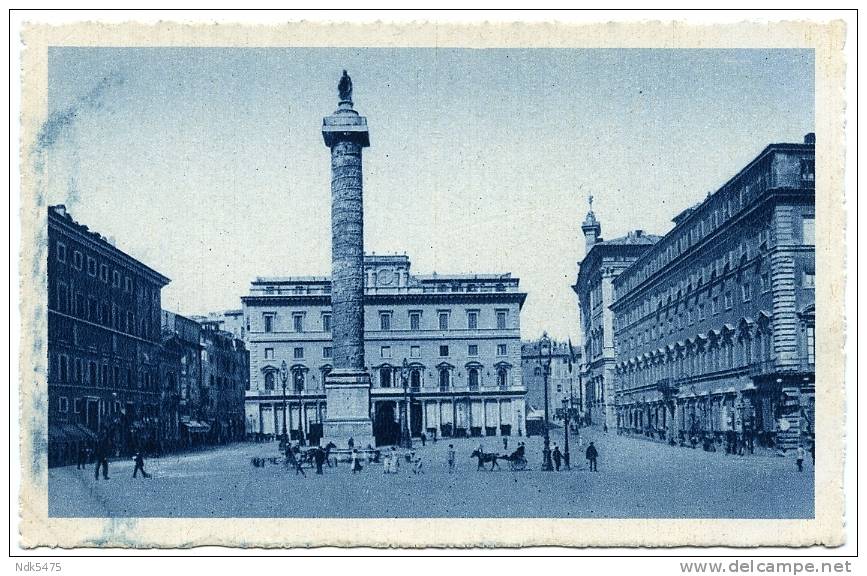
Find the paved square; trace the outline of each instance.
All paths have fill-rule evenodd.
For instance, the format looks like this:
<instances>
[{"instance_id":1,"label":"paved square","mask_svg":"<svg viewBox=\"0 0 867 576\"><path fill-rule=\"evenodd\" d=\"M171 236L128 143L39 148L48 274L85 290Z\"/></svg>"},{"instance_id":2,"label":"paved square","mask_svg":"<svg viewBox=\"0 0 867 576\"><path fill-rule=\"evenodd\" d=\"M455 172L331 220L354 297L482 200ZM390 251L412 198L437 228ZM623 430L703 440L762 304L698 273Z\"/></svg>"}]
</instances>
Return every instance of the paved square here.
<instances>
[{"instance_id":1,"label":"paved square","mask_svg":"<svg viewBox=\"0 0 867 576\"><path fill-rule=\"evenodd\" d=\"M794 459L763 455L737 457L678 447L586 429L579 449L572 440L572 472L541 472L541 438L509 438L509 453L520 439L527 442L528 471L512 472L504 461L499 471L478 470L470 452L481 443L486 451L504 453L501 438L443 440L415 450L424 461L424 474L418 475L403 461L398 474L383 475L383 464L369 464L353 476L347 463L326 470L321 477L308 468L304 478L278 464L255 469L249 461L253 456L279 456L277 443L240 444L194 453L147 460L146 469L153 475L151 479L132 478L133 461L111 462L109 481L93 479L93 464L84 472L72 466L49 469L49 514L53 517L312 517L324 518L433 517L712 518L812 518L814 513L814 470L808 458L803 474L797 471ZM600 452L598 473L589 472L583 456L587 441L594 440ZM448 473L446 452L449 442L455 444L457 459L455 474ZM552 441L564 448L559 430L552 434Z\"/></svg>"}]
</instances>

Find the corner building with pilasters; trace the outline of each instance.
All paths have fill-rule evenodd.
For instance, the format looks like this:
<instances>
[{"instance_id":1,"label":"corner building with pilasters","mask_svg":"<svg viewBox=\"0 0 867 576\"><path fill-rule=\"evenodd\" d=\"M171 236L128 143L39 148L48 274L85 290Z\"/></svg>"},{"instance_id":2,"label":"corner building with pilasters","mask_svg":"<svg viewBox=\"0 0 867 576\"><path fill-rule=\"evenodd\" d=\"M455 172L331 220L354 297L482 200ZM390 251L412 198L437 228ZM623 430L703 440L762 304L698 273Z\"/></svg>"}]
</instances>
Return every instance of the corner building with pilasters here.
<instances>
[{"instance_id":1,"label":"corner building with pilasters","mask_svg":"<svg viewBox=\"0 0 867 576\"><path fill-rule=\"evenodd\" d=\"M615 357L615 403L618 431L678 442L694 439L720 443L736 437L738 445L789 450L813 441L815 373L815 172L814 168L815 136L809 133L802 144L771 144L716 192L674 218L674 228L614 279Z\"/></svg>"},{"instance_id":2,"label":"corner building with pilasters","mask_svg":"<svg viewBox=\"0 0 867 576\"><path fill-rule=\"evenodd\" d=\"M397 444L400 433L400 412L409 406L409 428L412 436L443 437L523 435L526 394L521 372L520 312L527 295L519 290L519 280L508 274L412 275L410 259L405 255L364 256L364 339L366 368L371 377L370 413L377 445ZM290 438L315 440L320 436L327 409L323 381L333 366L331 280L325 277L290 277L286 278L259 278L252 283L250 294L242 298L246 339L250 354L250 387L246 399L247 433L280 434L284 423ZM287 365L285 398L281 370L284 361Z\"/></svg>"}]
</instances>

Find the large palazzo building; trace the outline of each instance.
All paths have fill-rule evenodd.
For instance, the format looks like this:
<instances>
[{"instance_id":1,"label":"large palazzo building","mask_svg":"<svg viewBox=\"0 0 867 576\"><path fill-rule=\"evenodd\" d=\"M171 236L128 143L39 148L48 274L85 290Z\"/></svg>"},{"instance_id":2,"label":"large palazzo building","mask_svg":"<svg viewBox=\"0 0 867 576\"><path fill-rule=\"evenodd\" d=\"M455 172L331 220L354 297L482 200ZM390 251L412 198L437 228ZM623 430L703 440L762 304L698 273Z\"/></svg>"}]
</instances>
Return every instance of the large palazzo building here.
<instances>
[{"instance_id":1,"label":"large palazzo building","mask_svg":"<svg viewBox=\"0 0 867 576\"><path fill-rule=\"evenodd\" d=\"M732 431L747 441L789 449L812 435L814 391L815 334L814 135L809 133L802 144L772 144L716 192L674 218L675 227L613 280L615 398L617 423L622 430L671 439L708 435L720 439Z\"/></svg>"},{"instance_id":2,"label":"large palazzo building","mask_svg":"<svg viewBox=\"0 0 867 576\"><path fill-rule=\"evenodd\" d=\"M400 402L409 403L409 429L415 437L425 432L429 437L515 435L524 432L525 392L521 372L520 310L527 295L519 290L519 280L508 275L413 275L408 256L366 256L364 260L365 291L364 310L364 339L366 367L372 378L370 412L377 444L395 443L399 435ZM252 283L250 294L242 298L245 338L250 354L250 387L246 400L246 427L250 433L281 434L284 426L292 438L320 436L327 408L323 381L333 364L330 278L322 277L292 277L288 278L259 278Z\"/></svg>"},{"instance_id":3,"label":"large palazzo building","mask_svg":"<svg viewBox=\"0 0 867 576\"><path fill-rule=\"evenodd\" d=\"M98 436L107 437L115 448L123 452L162 441L168 419L160 383L162 354L160 324L161 290L170 280L116 247L114 242L74 220L63 204L49 207L47 217L48 241L47 283L48 325L47 337L49 465L73 461L79 443L93 443Z\"/></svg>"},{"instance_id":4,"label":"large palazzo building","mask_svg":"<svg viewBox=\"0 0 867 576\"><path fill-rule=\"evenodd\" d=\"M614 346L614 319L611 307L614 294L613 281L660 238L638 230L630 232L624 236L605 241L601 236L601 225L592 209L592 205L582 225L582 231L585 238L585 256L579 265L576 283L572 287L578 297L581 328L583 340L583 361L581 365L580 380L582 384L583 415L587 423L610 427L616 426L614 384L615 351Z\"/></svg>"}]
</instances>

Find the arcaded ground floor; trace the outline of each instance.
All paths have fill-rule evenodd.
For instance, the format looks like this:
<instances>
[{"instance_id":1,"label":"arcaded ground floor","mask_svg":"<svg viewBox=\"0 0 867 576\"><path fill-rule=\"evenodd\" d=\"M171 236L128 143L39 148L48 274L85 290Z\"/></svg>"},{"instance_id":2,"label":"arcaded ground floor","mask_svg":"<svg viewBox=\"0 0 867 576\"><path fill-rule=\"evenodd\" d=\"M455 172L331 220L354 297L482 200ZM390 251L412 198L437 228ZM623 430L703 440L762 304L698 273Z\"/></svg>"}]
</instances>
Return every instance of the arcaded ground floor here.
<instances>
[{"instance_id":1,"label":"arcaded ground floor","mask_svg":"<svg viewBox=\"0 0 867 576\"><path fill-rule=\"evenodd\" d=\"M551 517L619 518L806 518L814 516L814 468L809 456L800 473L793 458L769 455L735 456L664 444L593 429L583 429L580 449L572 437L572 471L542 472L542 438L509 437L506 450L501 437L442 440L415 448L423 463L424 474L414 474L405 461L397 474L383 474L383 464L366 464L360 473L352 474L348 465L342 463L319 476L309 467L303 477L277 463L254 468L251 457L279 457L278 442L236 444L190 454L147 460L145 466L152 478L132 478L134 462L127 460L110 463L110 480L94 480L92 464L86 471L72 466L49 469L49 514L56 517ZM510 453L521 439L527 443L528 470L512 472L504 461L499 471L477 470L477 462L469 455L481 444L486 452ZM600 454L597 472L590 472L583 457L588 441L593 439ZM456 446L455 472L448 473L448 444ZM552 434L552 442L564 448L561 429Z\"/></svg>"}]
</instances>

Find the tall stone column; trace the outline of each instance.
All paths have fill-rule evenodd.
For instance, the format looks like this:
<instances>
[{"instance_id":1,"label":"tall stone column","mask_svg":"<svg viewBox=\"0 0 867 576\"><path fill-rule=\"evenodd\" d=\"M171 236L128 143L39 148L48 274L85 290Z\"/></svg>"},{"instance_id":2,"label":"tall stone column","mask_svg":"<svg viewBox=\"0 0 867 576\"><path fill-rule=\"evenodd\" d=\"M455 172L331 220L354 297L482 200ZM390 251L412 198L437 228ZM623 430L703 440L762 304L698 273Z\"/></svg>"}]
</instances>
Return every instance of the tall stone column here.
<instances>
[{"instance_id":1,"label":"tall stone column","mask_svg":"<svg viewBox=\"0 0 867 576\"><path fill-rule=\"evenodd\" d=\"M362 149L370 145L366 119L353 109L351 80L345 70L338 86L339 98L338 110L323 119L322 133L326 145L331 151L332 183L332 282L331 297L332 311L333 369L325 378L327 415L324 425L324 442L333 441L339 446L345 446L349 438L353 437L356 447L374 443L370 415L370 377L365 369L364 348L363 184L362 177Z\"/></svg>"}]
</instances>

